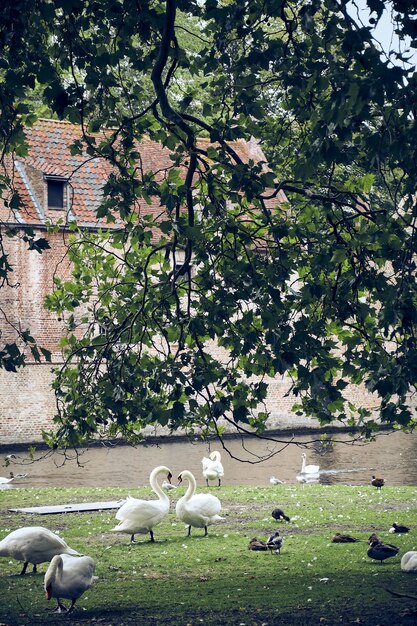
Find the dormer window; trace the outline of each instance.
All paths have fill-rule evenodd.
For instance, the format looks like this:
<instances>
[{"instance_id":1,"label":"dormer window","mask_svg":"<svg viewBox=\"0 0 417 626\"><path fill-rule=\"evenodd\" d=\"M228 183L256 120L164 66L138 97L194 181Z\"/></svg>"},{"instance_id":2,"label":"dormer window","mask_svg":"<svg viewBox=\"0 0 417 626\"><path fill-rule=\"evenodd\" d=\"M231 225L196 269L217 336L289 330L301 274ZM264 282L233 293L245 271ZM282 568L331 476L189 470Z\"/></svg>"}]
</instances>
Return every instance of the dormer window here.
<instances>
[{"instance_id":1,"label":"dormer window","mask_svg":"<svg viewBox=\"0 0 417 626\"><path fill-rule=\"evenodd\" d=\"M44 176L47 184L47 198L48 208L54 209L58 209L63 210L66 206L66 200L67 178L55 176Z\"/></svg>"}]
</instances>

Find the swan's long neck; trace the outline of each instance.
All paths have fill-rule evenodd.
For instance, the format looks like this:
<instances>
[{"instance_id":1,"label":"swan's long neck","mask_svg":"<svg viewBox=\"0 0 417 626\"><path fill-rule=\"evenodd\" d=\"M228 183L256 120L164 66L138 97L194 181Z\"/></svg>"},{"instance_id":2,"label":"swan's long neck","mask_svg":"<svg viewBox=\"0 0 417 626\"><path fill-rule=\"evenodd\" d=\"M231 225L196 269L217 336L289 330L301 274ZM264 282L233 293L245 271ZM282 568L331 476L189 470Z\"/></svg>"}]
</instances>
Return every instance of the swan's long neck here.
<instances>
[{"instance_id":1,"label":"swan's long neck","mask_svg":"<svg viewBox=\"0 0 417 626\"><path fill-rule=\"evenodd\" d=\"M192 496L193 496L196 490L196 481L194 476L191 472L185 471L187 472L183 472L183 478L185 478L188 482L188 487L186 492L184 496L183 496L185 500L190 500Z\"/></svg>"},{"instance_id":2,"label":"swan's long neck","mask_svg":"<svg viewBox=\"0 0 417 626\"><path fill-rule=\"evenodd\" d=\"M158 496L161 501L168 502L169 504L169 499L167 495L161 488L157 480L157 476L161 473L165 472L165 470L159 470L157 471L153 471L150 476L150 484L153 490Z\"/></svg>"},{"instance_id":3,"label":"swan's long neck","mask_svg":"<svg viewBox=\"0 0 417 626\"><path fill-rule=\"evenodd\" d=\"M46 589L49 585L59 581L62 577L63 569L63 561L62 556L56 555L52 560L48 569L49 569L48 575L45 579L45 587Z\"/></svg>"},{"instance_id":4,"label":"swan's long neck","mask_svg":"<svg viewBox=\"0 0 417 626\"><path fill-rule=\"evenodd\" d=\"M213 461L220 462L221 460L221 456L219 451L213 451L210 455L210 457Z\"/></svg>"},{"instance_id":5,"label":"swan's long neck","mask_svg":"<svg viewBox=\"0 0 417 626\"><path fill-rule=\"evenodd\" d=\"M306 463L306 458L303 454L302 459L302 465L301 472L303 473L305 469Z\"/></svg>"}]
</instances>

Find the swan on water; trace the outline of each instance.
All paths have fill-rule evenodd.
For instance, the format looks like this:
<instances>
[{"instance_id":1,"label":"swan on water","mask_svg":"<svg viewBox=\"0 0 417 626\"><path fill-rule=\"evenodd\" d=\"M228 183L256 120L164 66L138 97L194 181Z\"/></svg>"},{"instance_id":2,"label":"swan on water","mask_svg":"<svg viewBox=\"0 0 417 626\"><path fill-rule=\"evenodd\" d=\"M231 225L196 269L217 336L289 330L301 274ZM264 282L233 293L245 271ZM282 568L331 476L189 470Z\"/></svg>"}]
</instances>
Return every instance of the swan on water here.
<instances>
[{"instance_id":1,"label":"swan on water","mask_svg":"<svg viewBox=\"0 0 417 626\"><path fill-rule=\"evenodd\" d=\"M401 570L407 572L413 573L417 572L417 551L407 551L403 556L401 560Z\"/></svg>"},{"instance_id":2,"label":"swan on water","mask_svg":"<svg viewBox=\"0 0 417 626\"><path fill-rule=\"evenodd\" d=\"M191 533L191 527L204 528L205 532L204 536L208 535L207 526L225 518L219 515L221 508L220 500L215 495L202 493L195 494L196 488L196 481L194 476L189 470L184 470L179 474L178 479L180 484L183 480L188 480L188 487L185 495L180 498L176 505L176 514L179 519L188 525L188 537Z\"/></svg>"},{"instance_id":3,"label":"swan on water","mask_svg":"<svg viewBox=\"0 0 417 626\"><path fill-rule=\"evenodd\" d=\"M306 465L306 453L303 452L301 456L302 458L302 466L300 471L300 475L307 474L318 474L320 470L320 469L319 465Z\"/></svg>"},{"instance_id":4,"label":"swan on water","mask_svg":"<svg viewBox=\"0 0 417 626\"><path fill-rule=\"evenodd\" d=\"M159 484L156 478L161 474L165 474L169 482L172 476L171 471L166 466L158 466L150 474L149 481L153 491L158 496L158 500L149 500L137 499L129 496L125 503L119 508L116 514L116 519L119 520L119 524L110 530L131 535L131 542L135 543L134 537L136 533L143 534L150 533L150 542L154 542L153 528L163 520L169 510L170 502L168 497Z\"/></svg>"},{"instance_id":5,"label":"swan on water","mask_svg":"<svg viewBox=\"0 0 417 626\"><path fill-rule=\"evenodd\" d=\"M81 555L76 551L69 547L63 539L45 527L34 526L20 528L12 532L0 541L0 556L9 557L24 562L23 568L19 575L24 575L30 562L33 566L33 571L35 574L37 564L49 561L56 555L60 554L77 555Z\"/></svg>"},{"instance_id":6,"label":"swan on water","mask_svg":"<svg viewBox=\"0 0 417 626\"><path fill-rule=\"evenodd\" d=\"M203 469L202 470L203 475L206 480L207 487L209 484L209 480L218 480L218 486L221 487L221 479L224 475L224 470L223 466L221 462L221 455L219 451L214 451L207 457L203 457L202 462Z\"/></svg>"},{"instance_id":7,"label":"swan on water","mask_svg":"<svg viewBox=\"0 0 417 626\"><path fill-rule=\"evenodd\" d=\"M53 597L57 599L57 606L54 612L60 613L65 612L69 613L73 610L76 601L92 584L96 577L93 576L95 568L95 562L90 556L82 556L78 557L65 554L61 554L53 557L44 577L44 588L46 597L49 601ZM71 605L68 610L61 602L61 598L71 599Z\"/></svg>"}]
</instances>

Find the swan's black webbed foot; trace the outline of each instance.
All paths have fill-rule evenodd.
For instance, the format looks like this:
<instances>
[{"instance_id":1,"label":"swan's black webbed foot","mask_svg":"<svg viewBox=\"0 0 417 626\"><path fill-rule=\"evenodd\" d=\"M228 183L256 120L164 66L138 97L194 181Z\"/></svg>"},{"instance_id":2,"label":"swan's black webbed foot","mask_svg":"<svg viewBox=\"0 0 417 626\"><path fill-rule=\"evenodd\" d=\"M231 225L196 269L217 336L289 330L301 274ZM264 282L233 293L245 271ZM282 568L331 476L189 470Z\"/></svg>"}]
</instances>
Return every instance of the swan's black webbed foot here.
<instances>
[{"instance_id":1,"label":"swan's black webbed foot","mask_svg":"<svg viewBox=\"0 0 417 626\"><path fill-rule=\"evenodd\" d=\"M69 612L67 608L58 600L57 599L57 604L56 608L51 612L53 613L67 613Z\"/></svg>"}]
</instances>

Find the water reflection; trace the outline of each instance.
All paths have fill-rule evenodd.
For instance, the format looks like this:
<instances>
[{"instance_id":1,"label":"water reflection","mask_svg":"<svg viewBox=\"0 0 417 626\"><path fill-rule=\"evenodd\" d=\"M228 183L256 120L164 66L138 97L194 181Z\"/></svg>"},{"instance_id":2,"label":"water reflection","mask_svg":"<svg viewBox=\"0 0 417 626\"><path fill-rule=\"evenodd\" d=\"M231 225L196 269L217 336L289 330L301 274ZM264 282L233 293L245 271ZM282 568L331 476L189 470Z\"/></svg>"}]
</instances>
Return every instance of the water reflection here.
<instances>
[{"instance_id":1,"label":"water reflection","mask_svg":"<svg viewBox=\"0 0 417 626\"><path fill-rule=\"evenodd\" d=\"M233 439L225 442L228 451L222 449L218 442L204 443L200 441L164 443L134 448L126 446L100 447L83 450L80 457L81 468L73 458L62 465L63 457L57 454L49 455L44 459L28 465L23 453L16 454L17 459L12 459L9 469L27 472L27 477L7 483L7 487L46 486L58 487L73 486L113 486L134 487L140 485L148 485L149 473L157 464L170 466L175 478L183 469L188 469L194 473L200 486L205 484L202 474L201 459L215 449L221 449L225 475L222 484L237 485L269 485L272 476L285 483L296 484L301 467L301 454L304 448L291 442L291 437L280 437L280 444L248 437L243 440ZM339 443L319 442L309 447L308 463L320 465L320 473L308 478L303 482L317 481L323 484L349 484L358 485L369 484L372 474L384 476L387 485L417 485L417 434L385 433L378 436L375 442L352 445L349 435L334 435ZM300 445L311 441L311 437L302 436L295 438ZM0 455L0 468L6 465L7 450ZM279 484L270 487L279 490ZM270 454L276 454L270 458L264 458Z\"/></svg>"}]
</instances>

